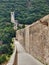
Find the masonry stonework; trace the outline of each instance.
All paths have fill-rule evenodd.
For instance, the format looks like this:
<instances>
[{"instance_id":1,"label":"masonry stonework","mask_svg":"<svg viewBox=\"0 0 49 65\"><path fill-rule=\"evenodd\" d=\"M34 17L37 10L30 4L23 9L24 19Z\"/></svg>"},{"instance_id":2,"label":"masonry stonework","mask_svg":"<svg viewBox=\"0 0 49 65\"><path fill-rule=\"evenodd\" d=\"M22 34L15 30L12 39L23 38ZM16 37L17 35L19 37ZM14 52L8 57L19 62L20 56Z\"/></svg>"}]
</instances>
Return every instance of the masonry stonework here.
<instances>
[{"instance_id":1,"label":"masonry stonework","mask_svg":"<svg viewBox=\"0 0 49 65\"><path fill-rule=\"evenodd\" d=\"M27 52L33 56L40 61L45 64L48 64L49 65L49 15L46 16L42 18L36 22L30 25L23 29L16 31L16 37L23 46L25 48L26 52ZM42 23L40 21L41 19ZM45 24L45 22L46 22L46 23ZM44 23L44 24L43 25L43 23Z\"/></svg>"}]
</instances>

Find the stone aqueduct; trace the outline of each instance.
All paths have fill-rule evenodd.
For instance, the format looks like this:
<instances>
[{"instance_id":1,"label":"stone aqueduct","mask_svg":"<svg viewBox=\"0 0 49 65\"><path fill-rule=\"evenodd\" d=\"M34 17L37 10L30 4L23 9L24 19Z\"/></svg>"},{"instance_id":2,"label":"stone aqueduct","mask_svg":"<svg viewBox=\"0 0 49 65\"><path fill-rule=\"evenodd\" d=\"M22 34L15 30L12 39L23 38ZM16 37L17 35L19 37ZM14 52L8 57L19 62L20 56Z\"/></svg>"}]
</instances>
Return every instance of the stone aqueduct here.
<instances>
[{"instance_id":1,"label":"stone aqueduct","mask_svg":"<svg viewBox=\"0 0 49 65\"><path fill-rule=\"evenodd\" d=\"M25 49L26 51L27 52L33 56L40 61L45 64L48 64L49 65L49 15L46 16L42 18L36 22L28 26L23 29L21 29L17 31L16 32L16 37Z\"/></svg>"}]
</instances>

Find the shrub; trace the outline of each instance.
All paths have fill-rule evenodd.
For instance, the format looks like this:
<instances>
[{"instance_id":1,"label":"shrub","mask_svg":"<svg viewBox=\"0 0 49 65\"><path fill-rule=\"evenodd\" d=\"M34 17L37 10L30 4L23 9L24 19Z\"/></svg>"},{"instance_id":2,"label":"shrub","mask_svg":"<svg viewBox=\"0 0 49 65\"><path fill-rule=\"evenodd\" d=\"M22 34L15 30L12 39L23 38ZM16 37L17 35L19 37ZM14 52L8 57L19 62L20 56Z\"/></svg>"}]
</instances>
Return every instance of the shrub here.
<instances>
[{"instance_id":1,"label":"shrub","mask_svg":"<svg viewBox=\"0 0 49 65\"><path fill-rule=\"evenodd\" d=\"M5 62L6 60L6 55L4 54L5 55L1 55L0 58L0 64Z\"/></svg>"},{"instance_id":2,"label":"shrub","mask_svg":"<svg viewBox=\"0 0 49 65\"><path fill-rule=\"evenodd\" d=\"M4 63L4 62L9 60L10 57L8 55L4 54L3 54L1 55L0 56L0 64Z\"/></svg>"},{"instance_id":3,"label":"shrub","mask_svg":"<svg viewBox=\"0 0 49 65\"><path fill-rule=\"evenodd\" d=\"M14 44L10 43L12 44L5 44L1 46L0 47L0 64L1 64L9 60L10 57L13 52L13 50Z\"/></svg>"}]
</instances>

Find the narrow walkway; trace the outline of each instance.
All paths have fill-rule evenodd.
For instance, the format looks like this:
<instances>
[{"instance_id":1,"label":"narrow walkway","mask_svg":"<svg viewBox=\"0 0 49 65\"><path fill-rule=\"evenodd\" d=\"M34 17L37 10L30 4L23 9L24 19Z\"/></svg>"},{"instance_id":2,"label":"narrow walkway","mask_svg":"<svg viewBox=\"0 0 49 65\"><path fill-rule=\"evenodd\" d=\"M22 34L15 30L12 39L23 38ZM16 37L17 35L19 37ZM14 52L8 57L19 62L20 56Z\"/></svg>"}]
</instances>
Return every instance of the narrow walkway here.
<instances>
[{"instance_id":1,"label":"narrow walkway","mask_svg":"<svg viewBox=\"0 0 49 65\"><path fill-rule=\"evenodd\" d=\"M16 46L18 54L19 53L25 53L25 51L21 44L17 41L15 39L15 42L14 42Z\"/></svg>"},{"instance_id":2,"label":"narrow walkway","mask_svg":"<svg viewBox=\"0 0 49 65\"><path fill-rule=\"evenodd\" d=\"M15 42L16 45L18 54L17 57L18 55L17 60L17 65L43 65L43 64L30 55L27 53L26 53L24 49L19 42L15 40L14 44Z\"/></svg>"}]
</instances>

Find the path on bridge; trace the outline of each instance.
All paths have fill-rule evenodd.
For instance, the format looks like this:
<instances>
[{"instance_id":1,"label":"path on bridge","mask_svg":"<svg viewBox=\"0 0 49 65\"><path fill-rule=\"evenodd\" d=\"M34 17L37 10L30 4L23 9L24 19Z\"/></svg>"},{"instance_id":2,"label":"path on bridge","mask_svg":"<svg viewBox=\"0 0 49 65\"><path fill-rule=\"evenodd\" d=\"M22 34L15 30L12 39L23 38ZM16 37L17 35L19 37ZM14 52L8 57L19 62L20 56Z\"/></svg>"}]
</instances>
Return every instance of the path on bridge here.
<instances>
[{"instance_id":1,"label":"path on bridge","mask_svg":"<svg viewBox=\"0 0 49 65\"><path fill-rule=\"evenodd\" d=\"M17 41L15 40L14 44L15 43L16 44L17 52L18 52L17 57L18 55L17 60L17 65L43 65L43 64L30 55L27 53L25 51L21 44Z\"/></svg>"}]
</instances>

